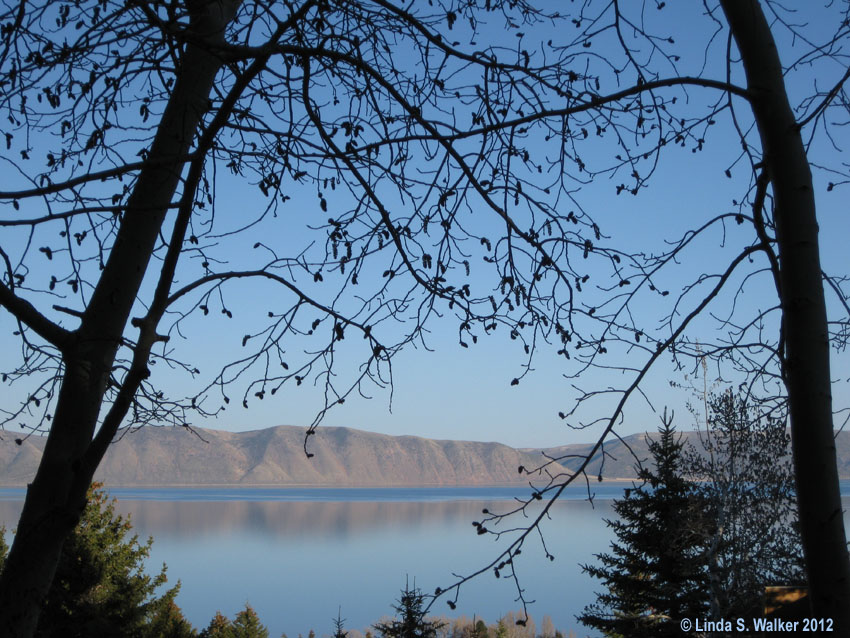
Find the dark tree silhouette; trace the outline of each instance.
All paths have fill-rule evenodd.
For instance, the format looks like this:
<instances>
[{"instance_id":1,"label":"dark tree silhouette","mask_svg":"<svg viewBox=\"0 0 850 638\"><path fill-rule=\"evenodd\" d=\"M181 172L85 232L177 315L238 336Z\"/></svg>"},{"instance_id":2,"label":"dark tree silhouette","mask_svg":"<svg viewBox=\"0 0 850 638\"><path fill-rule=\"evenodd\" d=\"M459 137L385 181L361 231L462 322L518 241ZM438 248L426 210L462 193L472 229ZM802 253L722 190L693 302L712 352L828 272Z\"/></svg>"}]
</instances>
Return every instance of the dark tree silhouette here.
<instances>
[{"instance_id":1,"label":"dark tree silhouette","mask_svg":"<svg viewBox=\"0 0 850 638\"><path fill-rule=\"evenodd\" d=\"M244 406L310 380L325 390L317 418L352 395L392 383L392 357L406 345L425 340L424 327L441 316L456 321L459 345L470 348L493 331L510 335L525 360L510 384L523 383L541 346L552 343L572 379L596 369L622 372L623 386L589 389L562 413L573 427L601 423L596 454L653 367L663 358L685 367L708 356L777 408L788 406L807 571L816 616L834 618L839 632L850 626L850 575L835 465L829 346L845 344L848 322L844 279L826 278L821 269L809 148L830 150L833 113L847 113L847 4L829 4L829 30L809 28L772 1L725 0L705 4L706 49L695 55L666 31L684 26L650 19L672 10L663 2L589 2L548 12L525 1L456 0L403 7L387 0L351 3L340 0L32 3L8 0L0 8L0 101L4 142L0 303L20 345L18 358L4 361L3 382L13 384L22 402L3 407L3 423L49 432L39 470L32 481L0 584L0 632L31 636L65 539L79 519L94 471L121 428L168 423L183 425L221 410L237 391ZM660 238L656 247L617 245L591 202L607 179L615 193L640 195L670 148L702 150L720 121L737 138L727 171L739 193L733 210L694 220L680 239ZM180 342L198 330L198 321L229 320L237 313L247 322L239 331L244 352L208 377L181 355ZM585 472L566 473L553 462L532 501L556 495ZM759 309L742 302L751 284L776 288L775 308ZM489 566L516 578L514 559L530 529ZM718 338L698 352L695 331L715 317ZM796 111L791 108L783 79L807 77ZM190 396L170 396L180 374L201 384ZM581 420L581 409L613 396L605 416ZM828 157L831 186L848 183L846 166ZM249 296L264 304L240 306L239 283L253 282ZM241 189L235 211L220 201L222 191ZM823 281L839 301L828 323ZM710 255L691 248L723 231ZM668 295L668 270L682 282ZM789 57L781 66L776 37Z\"/></svg>"},{"instance_id":2,"label":"dark tree silhouette","mask_svg":"<svg viewBox=\"0 0 850 638\"><path fill-rule=\"evenodd\" d=\"M341 608L339 608L337 617L333 620L334 628L334 633L332 634L333 638L347 638L348 633L344 628L345 619L341 618Z\"/></svg>"},{"instance_id":3,"label":"dark tree silhouette","mask_svg":"<svg viewBox=\"0 0 850 638\"><path fill-rule=\"evenodd\" d=\"M397 603L393 607L399 618L383 623L377 623L372 627L384 638L436 638L438 630L445 625L438 621L425 619L425 608L426 596L417 588L406 585Z\"/></svg>"},{"instance_id":4,"label":"dark tree silhouette","mask_svg":"<svg viewBox=\"0 0 850 638\"><path fill-rule=\"evenodd\" d=\"M624 498L614 501L614 510L619 518L606 521L616 536L610 552L596 555L600 564L582 565L583 571L602 581L607 591L597 593L597 602L585 608L578 621L612 636L679 636L682 632L679 621L684 618L705 618L708 611L708 573L705 562L706 536L703 529L708 520L702 520L702 502L695 485L685 478L683 444L666 413L656 439L649 442L652 468L638 467L638 477L642 483L626 491Z\"/></svg>"}]
</instances>

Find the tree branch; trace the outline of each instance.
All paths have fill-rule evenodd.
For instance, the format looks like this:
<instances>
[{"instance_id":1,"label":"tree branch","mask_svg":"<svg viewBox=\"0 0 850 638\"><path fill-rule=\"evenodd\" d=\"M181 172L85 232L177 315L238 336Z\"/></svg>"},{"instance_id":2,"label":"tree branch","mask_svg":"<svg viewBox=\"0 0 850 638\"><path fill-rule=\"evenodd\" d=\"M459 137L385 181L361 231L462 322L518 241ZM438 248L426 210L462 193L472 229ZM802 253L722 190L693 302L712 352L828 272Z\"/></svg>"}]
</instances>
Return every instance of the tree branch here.
<instances>
[{"instance_id":1,"label":"tree branch","mask_svg":"<svg viewBox=\"0 0 850 638\"><path fill-rule=\"evenodd\" d=\"M61 350L65 350L70 344L74 334L50 320L41 313L28 301L18 296L8 287L0 282L0 304L10 312L13 316L35 332L44 339Z\"/></svg>"},{"instance_id":2,"label":"tree branch","mask_svg":"<svg viewBox=\"0 0 850 638\"><path fill-rule=\"evenodd\" d=\"M848 67L847 71L826 96L822 102L806 117L797 124L798 129L802 129L811 121L817 117L828 107L830 103L838 94L841 88L850 78L850 67Z\"/></svg>"}]
</instances>

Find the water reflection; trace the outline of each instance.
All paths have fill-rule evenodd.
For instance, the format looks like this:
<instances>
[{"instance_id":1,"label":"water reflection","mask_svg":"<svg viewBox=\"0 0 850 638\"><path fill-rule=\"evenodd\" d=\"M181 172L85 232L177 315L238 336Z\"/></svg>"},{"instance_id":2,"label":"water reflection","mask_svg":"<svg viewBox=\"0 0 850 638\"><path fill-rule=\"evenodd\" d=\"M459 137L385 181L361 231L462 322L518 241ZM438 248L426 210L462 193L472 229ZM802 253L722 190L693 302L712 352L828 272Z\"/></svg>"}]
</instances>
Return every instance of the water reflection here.
<instances>
[{"instance_id":1,"label":"water reflection","mask_svg":"<svg viewBox=\"0 0 850 638\"><path fill-rule=\"evenodd\" d=\"M200 537L206 535L226 535L250 529L252 534L283 539L308 537L315 538L341 538L381 529L403 530L407 528L441 527L461 521L468 523L481 517L484 507L493 512L506 512L516 507L515 496L527 496L528 490L483 488L477 494L494 498L468 499L476 490L447 490L443 492L449 500L439 500L439 492L411 490L351 490L351 501L346 490L315 490L318 500L308 499L310 491L282 490L265 492L198 490L112 490L118 512L131 515L134 527L157 538L169 536ZM4 490L0 495L0 525L14 526L22 506L23 490ZM586 511L590 506L580 498L578 503L565 500L556 504L557 511ZM608 500L597 500L597 506L607 507Z\"/></svg>"},{"instance_id":2,"label":"water reflection","mask_svg":"<svg viewBox=\"0 0 850 638\"><path fill-rule=\"evenodd\" d=\"M117 510L131 515L134 529L143 538L151 534L155 540L148 566L152 570L165 561L171 583L180 578L183 587L177 601L195 626L204 627L217 609L231 616L248 600L254 606L275 637L284 632L293 638L314 628L319 636L329 634L339 605L350 629L364 629L389 612L408 576L427 592L452 581L452 573L469 573L495 558L501 545L489 537L479 537L471 525L485 507L493 511L510 507L510 501L381 502L227 501L118 501ZM577 564L591 559L591 553L606 550L608 534L601 517L611 515L610 501L597 501L596 509L581 501L557 503L546 529L547 548L558 557L554 564L545 559L536 539L526 550L518 567L529 599L537 599L530 612L539 620L549 614L558 628L579 630L573 616L592 600L592 581L581 576ZM515 585L486 573L463 589L457 610L450 615L478 616L493 622L506 612L517 609ZM19 516L21 503L0 500L0 522L12 527ZM442 601L434 608L438 614L450 612Z\"/></svg>"},{"instance_id":3,"label":"water reflection","mask_svg":"<svg viewBox=\"0 0 850 638\"><path fill-rule=\"evenodd\" d=\"M467 574L495 558L503 544L476 534L471 521L480 519L482 507L495 511L510 507L510 500L399 501L394 496L374 501L236 500L232 491L229 500L118 500L117 510L131 515L135 531L143 538L151 534L156 539L148 565L152 572L165 561L171 582L181 579L183 586L177 601L195 627L204 627L217 609L232 616L249 600L275 637L285 632L292 638L315 629L319 637L329 635L339 606L349 629L364 629L389 612L407 576L426 592L452 582L452 573ZM593 561L593 554L607 551L612 536L602 519L613 516L611 501L597 500L593 509L585 500L557 502L545 527L546 548L557 557L554 562L547 561L537 539L531 540L517 565L528 599L537 601L529 609L539 623L544 614L551 616L557 628L584 636L588 633L575 622L575 615L594 599L601 585L582 574L578 565ZM517 608L515 585L488 572L463 588L455 615L479 616L490 622ZM0 524L13 529L23 504L0 493ZM436 605L436 613L449 613L442 601ZM515 518L512 526L525 522Z\"/></svg>"},{"instance_id":4,"label":"water reflection","mask_svg":"<svg viewBox=\"0 0 850 638\"><path fill-rule=\"evenodd\" d=\"M156 537L179 536L228 535L249 529L254 536L265 536L283 541L307 537L334 539L346 538L379 530L395 530L402 534L407 529L443 528L461 521L468 523L480 517L483 508L495 511L508 508L510 503L485 501L423 502L259 502L234 501L222 502L187 502L119 501L117 509L132 516L134 526Z\"/></svg>"}]
</instances>

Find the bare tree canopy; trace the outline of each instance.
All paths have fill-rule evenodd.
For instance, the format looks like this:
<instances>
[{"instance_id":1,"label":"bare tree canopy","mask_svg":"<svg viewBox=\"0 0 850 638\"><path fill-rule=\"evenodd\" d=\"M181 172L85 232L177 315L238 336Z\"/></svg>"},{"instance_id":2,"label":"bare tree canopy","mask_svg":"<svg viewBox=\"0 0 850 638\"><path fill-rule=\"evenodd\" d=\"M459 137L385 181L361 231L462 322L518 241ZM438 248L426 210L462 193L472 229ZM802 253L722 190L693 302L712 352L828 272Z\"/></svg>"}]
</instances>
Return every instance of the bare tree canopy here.
<instances>
[{"instance_id":1,"label":"bare tree canopy","mask_svg":"<svg viewBox=\"0 0 850 638\"><path fill-rule=\"evenodd\" d=\"M848 119L848 3L792 9L768 0L720 0L687 10L661 2L586 2L550 9L525 1L470 0L401 4L389 0L32 2L6 0L0 6L0 104L4 139L0 303L19 343L19 355L4 359L3 382L12 384L22 402L0 406L4 424L50 432L0 584L0 627L12 636L31 636L64 539L77 522L95 469L120 429L149 424L189 425L234 401L248 406L290 386L318 382L324 391L317 419L350 396L392 383L392 358L407 345L425 342L426 328L439 319L455 322L460 345L472 349L485 335L508 333L526 359L510 383L522 383L538 352L550 347L563 359L563 373L583 390L561 415L574 428L599 423L598 451L659 361L692 371L708 358L721 376L742 385L765 412L790 416L804 550L815 615L834 618L838 632L850 627L850 577L835 463L829 346L844 350L849 318L845 278L822 272L815 199L850 182L840 134ZM734 193L728 207L705 215L689 202L667 202L679 212L683 229L671 237L649 212L638 223L625 217L623 199L644 195L663 161L683 162L682 149L700 157L715 137L723 147L716 172L694 157L692 169ZM209 376L180 352L210 314L231 318L239 311L242 351ZM577 477L553 462L532 501L556 496ZM522 534L491 567L512 562L528 534ZM829 184L815 191L811 168L819 169ZM187 395L175 378L198 380Z\"/></svg>"}]
</instances>

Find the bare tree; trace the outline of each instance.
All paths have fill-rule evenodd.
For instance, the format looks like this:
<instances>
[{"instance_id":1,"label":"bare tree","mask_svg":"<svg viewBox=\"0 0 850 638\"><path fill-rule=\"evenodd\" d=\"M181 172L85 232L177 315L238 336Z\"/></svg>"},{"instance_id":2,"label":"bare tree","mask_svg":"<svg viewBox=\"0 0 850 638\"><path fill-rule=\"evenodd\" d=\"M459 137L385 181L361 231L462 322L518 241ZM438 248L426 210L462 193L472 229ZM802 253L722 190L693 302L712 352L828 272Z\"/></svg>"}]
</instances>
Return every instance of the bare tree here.
<instances>
[{"instance_id":1,"label":"bare tree","mask_svg":"<svg viewBox=\"0 0 850 638\"><path fill-rule=\"evenodd\" d=\"M812 33L775 3L725 0L704 6L710 37L696 59L651 19L665 4L584 3L568 13L546 12L525 1L468 0L402 7L388 0L348 0L29 3L2 4L0 105L6 146L0 304L16 324L21 356L7 366L4 381L25 389L20 406L3 407L6 426L18 422L49 434L40 468L31 485L0 585L0 627L9 635L31 636L64 539L78 519L95 469L120 429L162 423L187 425L230 404L230 387L241 387L243 406L310 379L324 387L318 417L353 394L392 383L392 356L423 337L424 325L443 315L455 320L462 347L496 331L509 333L526 359L511 384L523 382L540 347L552 343L573 379L597 369L624 372L625 386L586 391L563 416L578 427L581 407L614 395L616 405L603 422L596 453L651 369L668 354L676 365L694 365L704 354L790 412L804 545L815 613L848 628L848 566L835 463L829 343L844 344L847 325L844 279L825 279L839 300L838 319L827 322L808 145L830 143L831 112L846 112L847 7L830 4L832 33ZM666 150L682 145L699 151L721 118L744 150L729 162L741 191L736 210L696 220L681 238L656 249L619 247L584 198L609 177L616 194L641 194ZM180 343L203 319L240 313L248 320L241 341L245 353L208 378L180 355ZM664 278L716 229L724 229L736 251L708 264L700 254L694 276L670 296ZM766 278L776 286L776 307L762 310L740 302L750 282ZM790 107L783 76L815 68L819 71L796 112ZM723 336L698 353L694 336L698 317L717 317ZM579 476L548 465L551 478L530 500L557 495ZM545 509L493 565L516 578L514 556L545 514ZM187 397L166 394L172 373L200 379L200 388ZM220 204L222 190L250 186L259 194L236 209ZM266 307L237 308L240 282L249 282ZM794 41L796 58L781 67L774 35ZM847 180L846 165L827 166L838 186Z\"/></svg>"},{"instance_id":2,"label":"bare tree","mask_svg":"<svg viewBox=\"0 0 850 638\"><path fill-rule=\"evenodd\" d=\"M711 615L714 619L745 617L760 613L766 584L799 584L802 579L802 561L793 477L788 456L789 442L785 419L760 416L744 399L728 389L721 393L707 396L706 430L699 432L697 444L690 444L685 452L685 474L700 482L697 490L709 524L705 532L705 563L708 568Z\"/></svg>"},{"instance_id":3,"label":"bare tree","mask_svg":"<svg viewBox=\"0 0 850 638\"><path fill-rule=\"evenodd\" d=\"M803 544L814 613L848 627L849 569L835 458L829 347L844 351L849 317L845 278L825 275L820 265L814 188L808 152L820 142L840 148L832 132L847 114L847 39L850 34L847 5L835 6L830 28L806 32L806 19L774 2L705 2L706 15L718 25L714 36L725 42L719 79L710 78L711 59L708 51L699 77L675 74L680 58L663 45L674 40L645 30L645 4L630 18L617 2L591 8L584 6L572 20L580 32L572 44L592 49L592 40L607 35L621 43L623 57L616 63L606 58L617 81L630 70L636 77L635 85L605 94L591 72L577 91L584 108L547 114L564 116L562 132L576 149L576 129L585 137L614 130L617 143L627 147L614 156L620 163L591 169L578 154L560 153L562 176L572 161L578 168L574 180L585 183L628 166L634 182L616 185L617 192L639 192L648 177L636 167L647 166L651 175L662 147L691 145L694 152L702 151L710 128L724 115L734 128L743 151L725 170L727 178L738 163L749 167L750 182L747 195L732 201L738 210L704 220L658 254L619 252L585 239L583 258L595 254L613 264L608 286L597 284L603 294L577 308L571 305L569 331L554 323L565 347L559 352L570 358L567 342L577 341L572 357L580 362L573 378L593 368L625 370L631 374L625 386L597 388L582 393L573 409L560 413L582 427L604 421L604 434L576 472L564 472L554 457L538 468L520 468L520 472L549 474L527 502L508 512L487 512L477 526L479 533L518 532L502 555L485 568L451 585L455 592L470 578L489 570L514 580L519 598L525 600L514 559L549 512L549 504L533 514L532 524L509 530L492 529L514 513L528 514L533 500L555 499L578 477L584 477L589 460L604 450L604 435L612 434L628 400L642 391L642 382L665 353L679 366L696 368L708 357L745 388L748 398L759 401L765 415L788 409ZM683 260L691 244L713 227L723 227L723 241L733 221L752 233L737 253L683 285L663 320L667 334L647 336L645 325L634 319L636 290L656 291L662 271ZM663 88L701 86L721 93L694 119L670 117L674 104ZM776 292L776 306L741 312L752 284L762 274ZM723 336L704 349L692 324L707 313L714 316ZM603 418L579 421L580 408L603 396L616 398L616 407ZM790 104L785 79L805 69L810 90L793 109ZM779 59L776 36L807 43L784 68ZM630 368L608 363L610 353L617 345L631 355L642 350L644 360ZM846 165L826 167L829 190L847 182ZM579 331L576 313L597 319L596 331ZM823 282L836 294L833 318L828 321ZM641 61L654 57L674 71L671 78ZM577 293L590 277L590 268L573 282ZM829 68L829 82L810 72ZM596 224L591 224L597 242L604 237ZM735 75L743 75L745 86L735 84ZM710 306L726 308L713 315ZM630 147L623 139L639 141Z\"/></svg>"}]
</instances>

